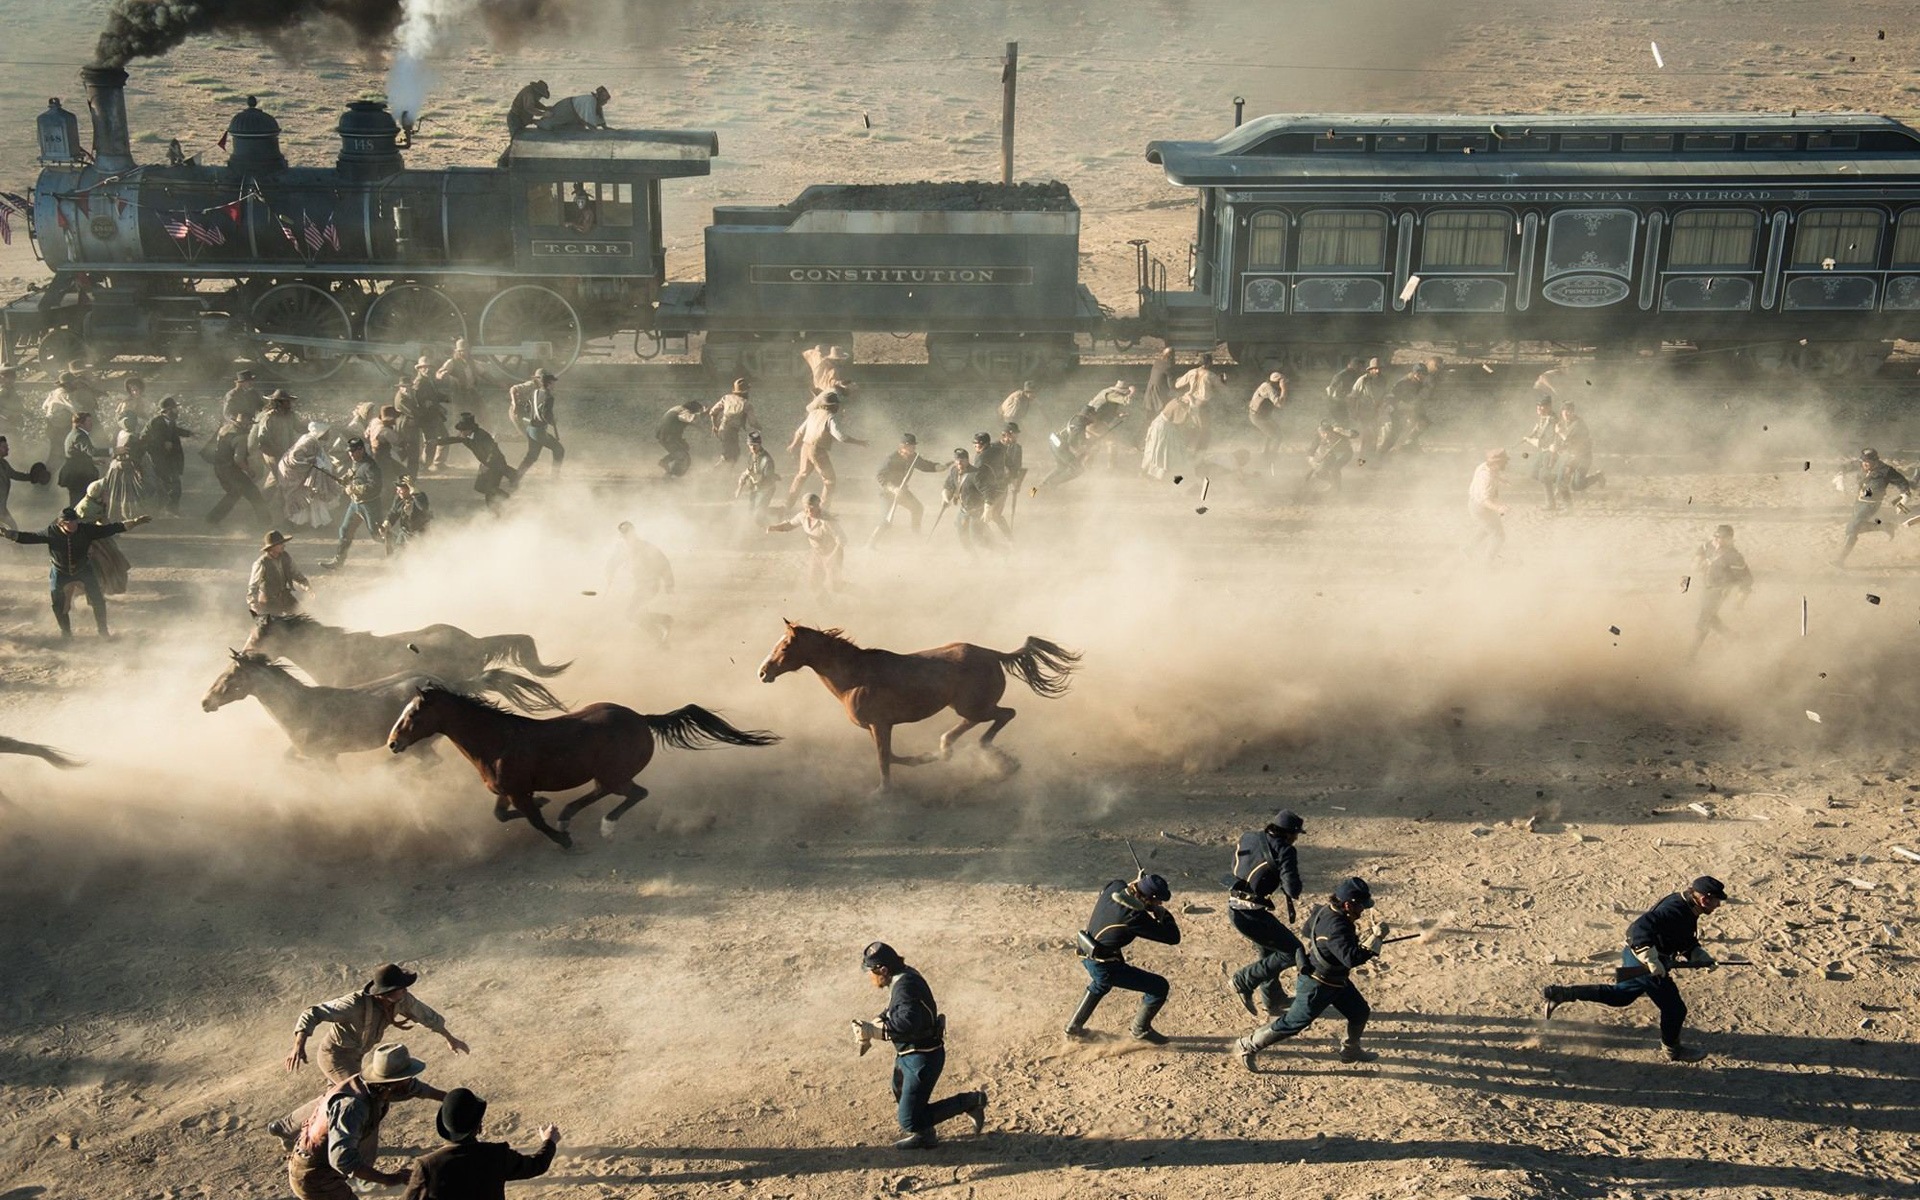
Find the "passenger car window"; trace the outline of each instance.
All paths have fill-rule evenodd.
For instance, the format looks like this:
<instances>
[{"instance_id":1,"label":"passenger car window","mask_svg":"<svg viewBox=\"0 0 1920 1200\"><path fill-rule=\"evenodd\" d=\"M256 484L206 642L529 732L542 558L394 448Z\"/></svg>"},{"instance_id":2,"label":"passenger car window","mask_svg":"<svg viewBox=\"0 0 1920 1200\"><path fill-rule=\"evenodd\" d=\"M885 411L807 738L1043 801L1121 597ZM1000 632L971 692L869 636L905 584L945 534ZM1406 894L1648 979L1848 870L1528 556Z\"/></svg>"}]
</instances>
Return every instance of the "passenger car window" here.
<instances>
[{"instance_id":1,"label":"passenger car window","mask_svg":"<svg viewBox=\"0 0 1920 1200\"><path fill-rule=\"evenodd\" d=\"M1863 209L1806 210L1798 217L1790 266L1802 270L1875 265L1878 261L1883 219L1880 213Z\"/></svg>"},{"instance_id":2,"label":"passenger car window","mask_svg":"<svg viewBox=\"0 0 1920 1200\"><path fill-rule=\"evenodd\" d=\"M1378 271L1385 270L1388 220L1384 213L1368 210L1347 211L1323 210L1305 214L1301 220L1298 269L1303 271L1336 269Z\"/></svg>"},{"instance_id":3,"label":"passenger car window","mask_svg":"<svg viewBox=\"0 0 1920 1200\"><path fill-rule=\"evenodd\" d=\"M1421 265L1423 270L1505 270L1513 219L1505 213L1494 211L1433 212L1426 217L1422 234Z\"/></svg>"},{"instance_id":4,"label":"passenger car window","mask_svg":"<svg viewBox=\"0 0 1920 1200\"><path fill-rule=\"evenodd\" d=\"M1753 266L1760 217L1757 213L1743 210L1687 210L1674 215L1668 260L1668 270L1748 270Z\"/></svg>"}]
</instances>

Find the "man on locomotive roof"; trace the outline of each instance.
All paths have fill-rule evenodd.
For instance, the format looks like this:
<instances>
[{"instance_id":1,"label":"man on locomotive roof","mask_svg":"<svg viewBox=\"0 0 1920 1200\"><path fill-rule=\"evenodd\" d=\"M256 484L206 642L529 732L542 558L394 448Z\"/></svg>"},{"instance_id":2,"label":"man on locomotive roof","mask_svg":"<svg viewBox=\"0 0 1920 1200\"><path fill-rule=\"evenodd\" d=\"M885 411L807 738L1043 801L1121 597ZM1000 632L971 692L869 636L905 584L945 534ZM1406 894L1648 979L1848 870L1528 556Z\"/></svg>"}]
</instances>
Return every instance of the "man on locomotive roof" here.
<instances>
[{"instance_id":1,"label":"man on locomotive roof","mask_svg":"<svg viewBox=\"0 0 1920 1200\"><path fill-rule=\"evenodd\" d=\"M603 108L612 100L609 90L602 85L591 93L567 97L554 104L536 123L539 129L549 131L581 129L607 129Z\"/></svg>"},{"instance_id":2,"label":"man on locomotive roof","mask_svg":"<svg viewBox=\"0 0 1920 1200\"><path fill-rule=\"evenodd\" d=\"M543 80L535 80L520 89L513 99L507 118L510 137L532 126L550 111L545 102L550 96L549 85Z\"/></svg>"}]
</instances>

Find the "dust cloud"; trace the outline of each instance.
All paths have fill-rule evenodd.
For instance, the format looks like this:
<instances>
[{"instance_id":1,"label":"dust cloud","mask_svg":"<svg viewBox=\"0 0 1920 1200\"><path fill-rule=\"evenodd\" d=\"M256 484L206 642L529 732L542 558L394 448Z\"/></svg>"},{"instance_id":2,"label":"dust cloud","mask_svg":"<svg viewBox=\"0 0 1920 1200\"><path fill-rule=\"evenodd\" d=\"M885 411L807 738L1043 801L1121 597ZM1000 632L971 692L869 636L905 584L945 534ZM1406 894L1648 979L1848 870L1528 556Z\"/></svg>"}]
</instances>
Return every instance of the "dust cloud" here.
<instances>
[{"instance_id":1,"label":"dust cloud","mask_svg":"<svg viewBox=\"0 0 1920 1200\"><path fill-rule=\"evenodd\" d=\"M1515 443L1531 409L1523 392L1442 400L1443 449L1348 470L1349 499L1300 503L1290 451L1271 477L1222 455L1175 487L1103 469L1020 502L1016 550L972 557L956 544L951 516L916 540L901 517L874 554L859 549L882 512L869 472L902 430L917 430L929 458L991 426L989 414L911 408L910 394L859 401L846 422L874 446L843 450L836 505L851 545L848 592L821 599L801 586L803 539L750 529L720 471L636 491L535 477L504 519L444 517L433 536L381 567L328 576L314 568L329 539L302 538L295 555L320 584L310 608L325 623L392 633L444 621L479 634L531 632L547 661L576 660L551 686L572 705L605 699L655 713L693 702L789 739L770 750L663 751L642 779L655 793L620 826L622 839L730 825L785 837L823 810L859 809L876 781L870 743L807 671L762 685L754 669L780 635L779 618L842 627L861 644L908 651L960 639L1006 650L1037 634L1086 655L1067 697L1044 701L1010 680L1007 702L1021 713L999 740L1025 767L1004 783L978 752L896 774L912 804L963 804L976 814L1077 805L1097 814L1136 789L1140 771L1208 772L1249 763L1335 762L1398 789L1442 792L1497 746L1563 721L1714 726L1782 741L1886 737L1901 723L1884 702L1914 676L1906 655L1876 644L1886 611L1834 588L1811 589L1812 636L1798 636L1801 589L1781 587L1774 524L1827 537L1842 509L1830 483L1844 447L1859 439L1800 402L1676 425L1665 390L1604 385L1580 397L1614 480L1587 511L1552 522L1530 513L1539 494ZM237 600L210 594L176 631L114 644L99 680L65 696L44 720L12 731L90 758L87 771L46 779L34 802L36 848L15 853L19 870L84 876L88 861L189 859L201 877L304 869L367 853L384 862L547 853L523 823L496 830L479 780L449 746L429 771L391 761L384 751L344 756L333 769L286 762L284 737L252 699L203 715L197 702L249 631ZM1699 665L1686 662L1697 595L1681 594L1693 548L1728 511L1719 478L1631 473L1682 469L1686 425L1740 481L1765 473L1772 506L1734 519L1760 582L1749 606L1726 614L1739 639L1710 639ZM1465 558L1464 482L1482 445L1515 444L1507 554L1492 570ZM623 518L674 562L678 589L651 606L675 619L672 649L659 648L606 568ZM1028 424L1030 483L1045 477L1045 419ZM943 726L938 720L899 731L902 753L925 752ZM593 439L593 461L646 459L644 447ZM1093 381L1052 389L1043 402L1064 414ZM938 511L937 476L919 476L930 527ZM1293 423L1307 429L1315 398L1301 387ZM1237 441L1229 406L1219 437Z\"/></svg>"}]
</instances>

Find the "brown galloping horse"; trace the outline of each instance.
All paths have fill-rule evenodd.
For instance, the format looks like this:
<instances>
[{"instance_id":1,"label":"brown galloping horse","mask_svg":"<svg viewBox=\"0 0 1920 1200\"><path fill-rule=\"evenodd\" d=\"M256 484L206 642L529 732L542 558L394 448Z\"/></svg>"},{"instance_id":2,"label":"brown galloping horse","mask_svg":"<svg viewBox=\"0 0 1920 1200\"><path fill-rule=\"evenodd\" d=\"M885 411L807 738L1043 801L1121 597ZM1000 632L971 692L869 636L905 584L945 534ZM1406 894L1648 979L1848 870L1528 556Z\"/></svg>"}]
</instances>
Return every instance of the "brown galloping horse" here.
<instances>
[{"instance_id":1,"label":"brown galloping horse","mask_svg":"<svg viewBox=\"0 0 1920 1200\"><path fill-rule=\"evenodd\" d=\"M517 715L486 701L435 687L421 688L399 716L388 736L388 748L397 755L424 738L444 735L472 763L496 799L495 818L503 822L521 817L565 849L572 846L569 823L584 807L610 794L620 793L625 799L601 819L602 836L611 838L616 820L649 794L635 779L653 757L656 740L679 748L698 749L710 744L765 747L781 740L770 732L738 730L707 709L691 704L664 715L641 714L619 705L598 702L557 718L537 719ZM554 826L542 817L537 791L558 791L590 784L593 789L564 806Z\"/></svg>"},{"instance_id":2,"label":"brown galloping horse","mask_svg":"<svg viewBox=\"0 0 1920 1200\"><path fill-rule=\"evenodd\" d=\"M962 642L906 654L859 647L837 629L815 629L784 621L787 632L758 670L762 682L771 683L781 675L809 666L843 704L852 723L870 731L877 749L883 790L890 785L890 767L923 765L936 760L936 755L898 756L892 750L893 726L923 721L950 707L963 719L940 737L938 759L949 759L955 741L978 724L992 722L981 738L981 745L999 755L1009 769L1018 764L991 743L1017 711L1000 705L1009 675L1018 678L1041 697L1054 698L1064 693L1081 656L1044 639L1029 637L1018 651L1003 652Z\"/></svg>"}]
</instances>

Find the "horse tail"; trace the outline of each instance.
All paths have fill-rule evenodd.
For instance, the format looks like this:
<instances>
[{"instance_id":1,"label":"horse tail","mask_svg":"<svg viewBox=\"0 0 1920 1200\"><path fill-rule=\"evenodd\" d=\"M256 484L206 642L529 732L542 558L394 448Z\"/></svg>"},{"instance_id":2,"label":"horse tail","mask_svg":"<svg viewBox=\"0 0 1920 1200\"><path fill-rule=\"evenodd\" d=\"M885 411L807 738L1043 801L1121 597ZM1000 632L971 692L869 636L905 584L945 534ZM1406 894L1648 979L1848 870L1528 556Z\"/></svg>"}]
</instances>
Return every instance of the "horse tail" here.
<instances>
[{"instance_id":1,"label":"horse tail","mask_svg":"<svg viewBox=\"0 0 1920 1200\"><path fill-rule=\"evenodd\" d=\"M1070 677L1083 656L1044 639L1030 636L1018 651L999 653L1000 665L1009 675L1019 679L1041 697L1054 698L1063 695L1070 685Z\"/></svg>"},{"instance_id":2,"label":"horse tail","mask_svg":"<svg viewBox=\"0 0 1920 1200\"><path fill-rule=\"evenodd\" d=\"M15 754L36 757L42 759L58 769L69 770L81 767L84 763L48 746L0 736L0 753Z\"/></svg>"},{"instance_id":3,"label":"horse tail","mask_svg":"<svg viewBox=\"0 0 1920 1200\"><path fill-rule=\"evenodd\" d=\"M565 671L571 665L571 661L553 665L544 664L539 658L534 637L524 634L511 634L480 638L479 642L488 664L507 663L543 678L553 677Z\"/></svg>"},{"instance_id":4,"label":"horse tail","mask_svg":"<svg viewBox=\"0 0 1920 1200\"><path fill-rule=\"evenodd\" d=\"M655 737L668 745L684 749L700 749L713 744L744 746L767 746L781 741L779 736L765 731L737 729L716 714L697 705L688 704L667 714L639 714L642 721Z\"/></svg>"},{"instance_id":5,"label":"horse tail","mask_svg":"<svg viewBox=\"0 0 1920 1200\"><path fill-rule=\"evenodd\" d=\"M544 685L515 671L494 667L482 673L476 680L483 691L500 697L525 712L566 712L568 706Z\"/></svg>"}]
</instances>

